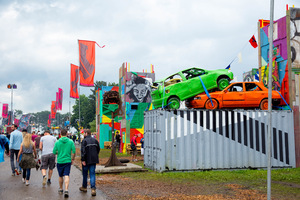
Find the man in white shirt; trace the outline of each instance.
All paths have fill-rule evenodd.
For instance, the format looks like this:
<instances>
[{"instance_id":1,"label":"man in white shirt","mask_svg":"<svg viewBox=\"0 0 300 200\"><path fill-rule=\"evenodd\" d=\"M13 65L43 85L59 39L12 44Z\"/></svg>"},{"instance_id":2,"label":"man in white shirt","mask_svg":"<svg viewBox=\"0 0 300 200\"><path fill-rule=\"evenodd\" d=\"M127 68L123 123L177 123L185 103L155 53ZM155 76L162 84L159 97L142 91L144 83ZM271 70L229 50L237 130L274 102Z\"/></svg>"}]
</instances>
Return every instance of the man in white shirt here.
<instances>
[{"instance_id":1,"label":"man in white shirt","mask_svg":"<svg viewBox=\"0 0 300 200\"><path fill-rule=\"evenodd\" d=\"M41 161L42 161L41 168L42 173L43 177L43 186L47 185L46 184L46 180L48 185L52 184L51 183L51 179L53 171L53 170L55 167L55 155L53 154L53 150L55 143L57 140L54 136L50 135L50 131L49 130L45 130L43 138L42 136L40 140L40 145L39 147L42 152ZM47 181L47 176L46 176L48 167L49 168L48 173L48 181Z\"/></svg>"}]
</instances>

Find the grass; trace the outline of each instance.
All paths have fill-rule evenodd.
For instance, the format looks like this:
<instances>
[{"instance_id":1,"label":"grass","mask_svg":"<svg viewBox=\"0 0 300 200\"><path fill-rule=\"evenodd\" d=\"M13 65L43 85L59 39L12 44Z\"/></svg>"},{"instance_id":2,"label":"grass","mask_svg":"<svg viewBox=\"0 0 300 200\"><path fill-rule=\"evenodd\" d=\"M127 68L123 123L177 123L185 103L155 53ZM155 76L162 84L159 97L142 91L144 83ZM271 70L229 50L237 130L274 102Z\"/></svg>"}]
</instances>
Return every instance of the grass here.
<instances>
[{"instance_id":1,"label":"grass","mask_svg":"<svg viewBox=\"0 0 300 200\"><path fill-rule=\"evenodd\" d=\"M267 170L254 170L250 169L244 170L227 170L219 171L215 170L211 171L204 171L182 172L169 172L159 173L148 169L148 172L139 173L129 172L119 174L125 177L129 177L134 179L156 181L171 183L182 185L189 183L197 185L219 185L224 186L228 184L239 184L247 188L254 189L264 193L266 193L267 187ZM273 169L271 173L272 179L272 195L279 197L290 199L294 199L300 196L300 168L288 168L284 169ZM112 150L101 149L100 156L102 158L109 157ZM117 158L132 156L125 154L117 153ZM142 160L138 162L134 163L143 167L145 166Z\"/></svg>"}]
</instances>

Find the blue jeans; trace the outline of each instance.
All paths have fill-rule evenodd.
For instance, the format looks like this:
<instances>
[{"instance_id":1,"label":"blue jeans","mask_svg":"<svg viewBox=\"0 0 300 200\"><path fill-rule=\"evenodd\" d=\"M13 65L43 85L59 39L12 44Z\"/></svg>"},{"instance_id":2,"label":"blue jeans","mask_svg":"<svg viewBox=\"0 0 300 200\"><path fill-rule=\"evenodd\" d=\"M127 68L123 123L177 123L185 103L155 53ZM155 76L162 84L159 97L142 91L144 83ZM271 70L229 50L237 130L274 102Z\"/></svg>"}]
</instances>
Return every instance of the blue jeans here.
<instances>
[{"instance_id":1,"label":"blue jeans","mask_svg":"<svg viewBox=\"0 0 300 200\"><path fill-rule=\"evenodd\" d=\"M19 169L19 162L17 162L17 159L19 151L20 150L10 149L10 159L12 172L14 175L15 171L15 168L18 169ZM16 160L16 166L15 166L14 161L14 157L17 157L15 158Z\"/></svg>"},{"instance_id":2,"label":"blue jeans","mask_svg":"<svg viewBox=\"0 0 300 200\"><path fill-rule=\"evenodd\" d=\"M82 168L83 180L82 187L87 187L87 180L88 172L89 170L90 180L91 189L96 189L95 184L95 172L96 164L92 164L84 166L82 164Z\"/></svg>"},{"instance_id":3,"label":"blue jeans","mask_svg":"<svg viewBox=\"0 0 300 200\"><path fill-rule=\"evenodd\" d=\"M31 169L29 168L25 169L23 169L23 177L25 180L25 177L27 181L28 180L30 179Z\"/></svg>"}]
</instances>

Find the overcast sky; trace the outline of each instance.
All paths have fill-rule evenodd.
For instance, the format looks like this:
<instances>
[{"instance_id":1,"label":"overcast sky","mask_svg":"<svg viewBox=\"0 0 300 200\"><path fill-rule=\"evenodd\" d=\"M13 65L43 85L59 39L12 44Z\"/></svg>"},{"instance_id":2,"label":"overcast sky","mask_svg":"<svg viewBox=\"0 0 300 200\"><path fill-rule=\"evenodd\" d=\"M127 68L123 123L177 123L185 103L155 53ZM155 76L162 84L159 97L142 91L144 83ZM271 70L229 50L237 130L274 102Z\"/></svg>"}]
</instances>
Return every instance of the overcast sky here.
<instances>
[{"instance_id":1,"label":"overcast sky","mask_svg":"<svg viewBox=\"0 0 300 200\"><path fill-rule=\"evenodd\" d=\"M107 46L101 49L96 46L96 63L95 80L111 82L118 82L119 68L123 62L129 62L131 71L140 72L144 69L150 70L150 64L154 65L157 80L187 68L196 67L207 69L224 69L241 51L242 55L242 62L235 61L231 66L232 71L239 81L242 81L242 73L250 70L258 65L257 49L252 48L248 41L254 33L257 38L257 25L258 19L270 19L270 0L133 0L10 0L0 0L0 103L9 103L10 111L11 90L7 89L7 84L14 83L19 87L13 93L14 101L13 108L21 110L25 113L50 110L51 102L56 100L56 93L59 87L64 90L63 108L62 113L69 112L69 101L73 105L75 100L69 98L70 80L70 63L79 65L78 44L78 39L95 41L100 45ZM284 16L286 11L286 5L300 7L299 0L275 0L274 20ZM90 88L80 87L81 94L90 94Z\"/></svg>"}]
</instances>

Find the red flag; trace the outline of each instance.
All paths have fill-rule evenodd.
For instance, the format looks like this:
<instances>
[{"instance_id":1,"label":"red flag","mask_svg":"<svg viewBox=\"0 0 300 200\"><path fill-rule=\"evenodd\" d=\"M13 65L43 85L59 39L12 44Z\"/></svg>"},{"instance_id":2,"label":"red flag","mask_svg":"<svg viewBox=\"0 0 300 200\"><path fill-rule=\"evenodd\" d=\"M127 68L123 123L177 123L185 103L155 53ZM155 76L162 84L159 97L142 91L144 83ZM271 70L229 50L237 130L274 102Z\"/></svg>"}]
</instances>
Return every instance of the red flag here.
<instances>
[{"instance_id":1,"label":"red flag","mask_svg":"<svg viewBox=\"0 0 300 200\"><path fill-rule=\"evenodd\" d=\"M249 41L251 45L255 48L258 46L257 42L254 35L253 35Z\"/></svg>"},{"instance_id":2,"label":"red flag","mask_svg":"<svg viewBox=\"0 0 300 200\"><path fill-rule=\"evenodd\" d=\"M60 88L58 88L59 98L59 102L58 100L59 106L59 110L62 110L62 106L63 96L63 90Z\"/></svg>"},{"instance_id":3,"label":"red flag","mask_svg":"<svg viewBox=\"0 0 300 200\"><path fill-rule=\"evenodd\" d=\"M71 64L71 68L70 83L70 97L73 98L77 98L75 99L79 98L78 89L78 79L79 67L73 64Z\"/></svg>"},{"instance_id":4,"label":"red flag","mask_svg":"<svg viewBox=\"0 0 300 200\"><path fill-rule=\"evenodd\" d=\"M78 40L79 44L80 72L80 85L82 86L93 87L94 85L95 64L95 42L93 41Z\"/></svg>"},{"instance_id":5,"label":"red flag","mask_svg":"<svg viewBox=\"0 0 300 200\"><path fill-rule=\"evenodd\" d=\"M52 101L51 110L51 119L55 119L56 111L56 101Z\"/></svg>"},{"instance_id":6,"label":"red flag","mask_svg":"<svg viewBox=\"0 0 300 200\"><path fill-rule=\"evenodd\" d=\"M49 128L51 125L51 114L49 114L48 125Z\"/></svg>"},{"instance_id":7,"label":"red flag","mask_svg":"<svg viewBox=\"0 0 300 200\"><path fill-rule=\"evenodd\" d=\"M7 118L8 116L8 104L3 104L2 115L3 118Z\"/></svg>"},{"instance_id":8,"label":"red flag","mask_svg":"<svg viewBox=\"0 0 300 200\"><path fill-rule=\"evenodd\" d=\"M56 110L59 110L59 92L56 92L56 99L55 106Z\"/></svg>"}]
</instances>

